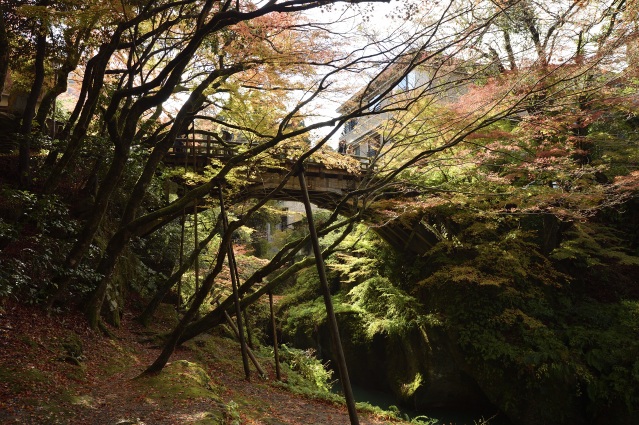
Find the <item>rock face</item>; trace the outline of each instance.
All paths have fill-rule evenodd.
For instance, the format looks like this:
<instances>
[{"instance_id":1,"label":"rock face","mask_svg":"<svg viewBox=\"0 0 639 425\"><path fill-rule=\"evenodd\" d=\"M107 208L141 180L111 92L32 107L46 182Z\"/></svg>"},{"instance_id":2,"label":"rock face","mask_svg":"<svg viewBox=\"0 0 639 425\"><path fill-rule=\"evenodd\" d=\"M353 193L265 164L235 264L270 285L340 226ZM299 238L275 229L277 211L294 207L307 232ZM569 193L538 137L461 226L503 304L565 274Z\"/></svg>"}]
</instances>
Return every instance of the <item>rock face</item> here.
<instances>
[{"instance_id":1,"label":"rock face","mask_svg":"<svg viewBox=\"0 0 639 425\"><path fill-rule=\"evenodd\" d=\"M360 386L394 393L398 403L417 410L435 408L484 410L488 413L501 412L515 425L570 425L637 424L639 376L639 343L636 337L639 321L639 263L636 256L637 208L625 216L628 224L620 230L599 224L575 224L562 235L563 241L557 248L557 223L545 219L543 234L531 233L530 239L497 235L490 226L470 224L467 245L443 244L430 254L423 279L409 285L405 281L395 285L384 277L368 279L349 290L348 296L336 295L341 336L352 382ZM315 348L323 360L334 360L328 328L321 322L326 315L316 298L303 303L301 295L290 307L283 325L284 340L293 342L297 347ZM308 291L301 294L308 300L316 293ZM536 227L543 218L536 218L530 227ZM620 248L615 251L610 241L616 241ZM627 234L627 244L617 236ZM627 205L636 206L636 199ZM402 285L411 293L402 292Z\"/></svg>"},{"instance_id":2,"label":"rock face","mask_svg":"<svg viewBox=\"0 0 639 425\"><path fill-rule=\"evenodd\" d=\"M594 410L593 405L576 380L560 374L541 378L537 386L533 385L518 371L498 361L468 362L468 357L455 343L455 336L442 327L430 327L414 328L402 335L391 336L379 332L371 339L364 334L365 324L356 311L337 313L342 343L349 370L351 382L365 388L392 393L398 404L417 411L442 408L451 410L481 412L488 417L499 412L515 425L544 425L548 424L593 425L615 424L628 425L637 423L625 405L616 402ZM318 326L298 326L295 334L287 334L284 327L283 342L294 344L297 348L314 348L321 359L335 364L328 325L323 323Z\"/></svg>"},{"instance_id":3,"label":"rock face","mask_svg":"<svg viewBox=\"0 0 639 425\"><path fill-rule=\"evenodd\" d=\"M393 393L400 404L415 410L439 408L480 411L496 411L466 370L461 355L445 334L435 329L414 329L402 336L389 336L378 333L370 340L361 332L364 327L357 313L350 312L337 314L342 342L352 382L366 388ZM322 359L335 364L328 326L323 324L308 332L312 337L301 335L284 335L286 340L293 341L298 348L314 348Z\"/></svg>"}]
</instances>

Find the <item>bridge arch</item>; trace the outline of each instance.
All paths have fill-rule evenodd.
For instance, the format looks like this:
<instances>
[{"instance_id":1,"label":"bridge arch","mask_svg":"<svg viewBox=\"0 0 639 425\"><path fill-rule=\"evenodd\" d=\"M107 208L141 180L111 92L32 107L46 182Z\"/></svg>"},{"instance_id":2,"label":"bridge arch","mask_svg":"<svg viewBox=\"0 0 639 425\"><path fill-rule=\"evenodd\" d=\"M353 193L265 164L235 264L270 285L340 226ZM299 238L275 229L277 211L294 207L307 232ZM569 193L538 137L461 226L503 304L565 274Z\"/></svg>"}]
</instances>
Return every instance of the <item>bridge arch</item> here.
<instances>
[{"instance_id":1,"label":"bridge arch","mask_svg":"<svg viewBox=\"0 0 639 425\"><path fill-rule=\"evenodd\" d=\"M305 174L311 203L323 209L333 210L345 195L356 189L363 173L357 173L341 168L329 168L319 163L308 163L305 167ZM235 154L241 143L222 145L209 139L183 139L171 149L165 158L165 166L189 166L202 171L212 158L223 160ZM408 251L418 255L423 254L437 242L435 235L422 224L420 216L408 222L396 220L387 221L384 225L373 226L374 231L392 246L399 250ZM237 196L235 200L248 199L258 199L267 195L280 184L284 175L290 170L295 162L291 160L284 160L282 169L267 169L255 175ZM302 192L298 178L291 178L286 184L272 199L301 202ZM362 172L368 167L368 158L355 157L361 161ZM370 214L371 218L375 213L374 208ZM348 215L349 211L345 210L343 215Z\"/></svg>"}]
</instances>

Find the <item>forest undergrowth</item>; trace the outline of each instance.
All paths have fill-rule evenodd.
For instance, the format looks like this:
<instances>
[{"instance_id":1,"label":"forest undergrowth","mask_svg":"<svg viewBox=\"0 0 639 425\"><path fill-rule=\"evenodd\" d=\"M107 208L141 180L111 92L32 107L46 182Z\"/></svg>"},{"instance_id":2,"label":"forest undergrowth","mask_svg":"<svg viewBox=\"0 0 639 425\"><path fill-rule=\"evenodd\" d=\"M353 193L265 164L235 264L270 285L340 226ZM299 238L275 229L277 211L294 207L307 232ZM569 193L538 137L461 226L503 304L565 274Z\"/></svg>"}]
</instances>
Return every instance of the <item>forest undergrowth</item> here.
<instances>
[{"instance_id":1,"label":"forest undergrowth","mask_svg":"<svg viewBox=\"0 0 639 425\"><path fill-rule=\"evenodd\" d=\"M177 318L172 306L164 304L160 316L150 328L143 328L128 314L123 319L128 325L111 329L111 338L90 330L77 312L46 315L37 307L5 302L0 312L0 423L8 424L262 424L349 424L346 407L333 395L330 400L321 398L304 377L283 364L284 382L275 381L274 361L267 356L270 350L264 349L256 353L268 375L267 380L261 380L254 371L250 383L244 379L239 346L221 327L215 335L205 335L177 350L166 370L157 376L138 377L157 354L157 336L168 329ZM362 413L361 424L403 423L378 411L378 414Z\"/></svg>"}]
</instances>

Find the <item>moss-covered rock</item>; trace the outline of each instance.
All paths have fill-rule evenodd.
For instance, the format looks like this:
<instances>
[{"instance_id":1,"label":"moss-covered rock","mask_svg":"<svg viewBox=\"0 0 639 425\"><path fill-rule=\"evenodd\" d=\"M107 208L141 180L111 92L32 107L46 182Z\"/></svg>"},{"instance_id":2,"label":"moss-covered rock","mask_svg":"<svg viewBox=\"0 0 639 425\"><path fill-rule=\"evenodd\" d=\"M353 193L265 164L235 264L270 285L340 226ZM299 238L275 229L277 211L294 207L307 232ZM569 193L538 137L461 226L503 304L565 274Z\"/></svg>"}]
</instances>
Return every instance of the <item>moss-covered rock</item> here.
<instances>
[{"instance_id":1,"label":"moss-covered rock","mask_svg":"<svg viewBox=\"0 0 639 425\"><path fill-rule=\"evenodd\" d=\"M148 400L153 403L159 402L177 405L197 399L204 399L210 402L210 409L196 423L200 425L222 425L233 422L234 406L228 406L222 402L220 395L222 387L216 385L206 371L200 364L184 360L179 360L167 364L165 368L160 373L150 376L143 376L135 380L135 384L139 393Z\"/></svg>"},{"instance_id":2,"label":"moss-covered rock","mask_svg":"<svg viewBox=\"0 0 639 425\"><path fill-rule=\"evenodd\" d=\"M152 376L144 376L137 379L136 383L144 392L148 398L157 399L171 400L177 403L181 400L186 400L192 398L206 398L216 402L221 402L218 394L219 390L207 373L199 364L183 360L179 360L168 364L160 373Z\"/></svg>"},{"instance_id":3,"label":"moss-covered rock","mask_svg":"<svg viewBox=\"0 0 639 425\"><path fill-rule=\"evenodd\" d=\"M83 352L83 342L79 335L73 332L68 335L65 338L61 343L64 352L63 356L63 360L68 361L75 364L79 364L81 362L85 359Z\"/></svg>"}]
</instances>

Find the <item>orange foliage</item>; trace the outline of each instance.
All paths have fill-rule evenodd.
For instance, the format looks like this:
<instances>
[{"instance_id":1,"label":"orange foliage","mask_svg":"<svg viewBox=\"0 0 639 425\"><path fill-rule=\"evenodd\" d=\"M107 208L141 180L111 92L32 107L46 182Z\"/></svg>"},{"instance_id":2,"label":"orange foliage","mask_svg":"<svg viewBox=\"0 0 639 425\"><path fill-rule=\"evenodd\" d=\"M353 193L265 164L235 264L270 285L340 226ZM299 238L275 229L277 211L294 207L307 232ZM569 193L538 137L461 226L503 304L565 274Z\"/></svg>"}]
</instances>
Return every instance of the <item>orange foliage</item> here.
<instances>
[{"instance_id":1,"label":"orange foliage","mask_svg":"<svg viewBox=\"0 0 639 425\"><path fill-rule=\"evenodd\" d=\"M631 192L635 193L639 192L639 171L634 171L630 173L631 174L616 177L614 183L614 187L618 190L622 192Z\"/></svg>"},{"instance_id":2,"label":"orange foliage","mask_svg":"<svg viewBox=\"0 0 639 425\"><path fill-rule=\"evenodd\" d=\"M497 139L514 139L512 132L500 130L489 130L487 131L480 131L473 133L466 137L467 140L486 139L494 140Z\"/></svg>"}]
</instances>

